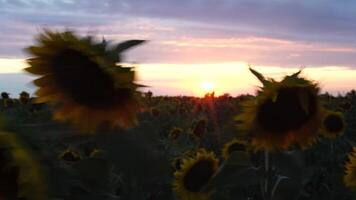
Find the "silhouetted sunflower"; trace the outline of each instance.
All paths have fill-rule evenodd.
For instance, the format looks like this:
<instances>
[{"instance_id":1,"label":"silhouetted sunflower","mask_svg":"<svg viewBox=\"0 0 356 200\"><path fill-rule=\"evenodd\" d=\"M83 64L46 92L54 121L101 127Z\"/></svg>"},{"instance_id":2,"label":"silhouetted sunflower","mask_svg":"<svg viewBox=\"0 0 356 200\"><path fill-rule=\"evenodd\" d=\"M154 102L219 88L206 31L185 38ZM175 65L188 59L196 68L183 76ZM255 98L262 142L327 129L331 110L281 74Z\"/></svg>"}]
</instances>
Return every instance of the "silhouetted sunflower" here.
<instances>
[{"instance_id":1,"label":"silhouetted sunflower","mask_svg":"<svg viewBox=\"0 0 356 200\"><path fill-rule=\"evenodd\" d=\"M356 147L353 147L353 151L348 155L349 160L346 164L345 166L346 174L343 179L346 186L354 190L356 190Z\"/></svg>"},{"instance_id":2,"label":"silhouetted sunflower","mask_svg":"<svg viewBox=\"0 0 356 200\"><path fill-rule=\"evenodd\" d=\"M27 104L29 102L30 98L30 97L29 93L28 93L24 91L22 91L19 95L19 99L22 104Z\"/></svg>"},{"instance_id":3,"label":"silhouetted sunflower","mask_svg":"<svg viewBox=\"0 0 356 200\"><path fill-rule=\"evenodd\" d=\"M331 139L335 139L337 137L342 135L344 131L346 126L345 123L343 116L341 112L337 112L327 111L326 112L323 118L322 125L323 128L321 134L326 137Z\"/></svg>"},{"instance_id":4,"label":"silhouetted sunflower","mask_svg":"<svg viewBox=\"0 0 356 200\"><path fill-rule=\"evenodd\" d=\"M222 157L226 160L228 159L232 152L233 153L235 151L247 151L247 147L246 142L241 140L234 139L224 144L222 151Z\"/></svg>"},{"instance_id":5,"label":"silhouetted sunflower","mask_svg":"<svg viewBox=\"0 0 356 200\"><path fill-rule=\"evenodd\" d=\"M127 49L143 42L142 40L132 40L111 46L107 41L100 42L96 42L90 37L80 37L71 32L56 32L46 31L37 38L37 44L26 49L33 57L27 60L30 67L24 69L30 73L41 76L33 82L40 88L36 91L37 98L37 102L49 102L57 106L54 115L55 119L63 121L70 121L84 130L93 131L101 124L105 122L113 126L129 127L136 122L136 112L138 112L138 92L135 90L140 86L134 83L134 72L132 68L124 67L118 65L121 61L120 54Z\"/></svg>"},{"instance_id":6,"label":"silhouetted sunflower","mask_svg":"<svg viewBox=\"0 0 356 200\"><path fill-rule=\"evenodd\" d=\"M2 92L1 95L2 99L8 99L9 97L9 93L5 92Z\"/></svg>"},{"instance_id":7,"label":"silhouetted sunflower","mask_svg":"<svg viewBox=\"0 0 356 200\"><path fill-rule=\"evenodd\" d=\"M265 79L261 74L250 68L251 72L263 83L263 87L261 87L255 99L249 100L245 102L244 111L234 119L240 122L237 126L251 135L251 145L255 150L262 149L273 150L284 150L294 145L298 145L303 148L307 147L315 142L317 138L317 134L321 126L321 110L318 98L319 89L317 85L311 81L304 78L299 77L300 71L290 76L287 76L282 80L278 82L273 79Z\"/></svg>"},{"instance_id":8,"label":"silhouetted sunflower","mask_svg":"<svg viewBox=\"0 0 356 200\"><path fill-rule=\"evenodd\" d=\"M201 191L204 186L208 183L211 178L216 172L218 168L219 162L214 153L212 152L208 152L206 150L202 151L199 151L195 156L191 157L185 158L180 165L181 170L177 170L174 174L175 178L173 185L175 191L180 198L184 200L199 200L208 199L210 194L209 192Z\"/></svg>"},{"instance_id":9,"label":"silhouetted sunflower","mask_svg":"<svg viewBox=\"0 0 356 200\"><path fill-rule=\"evenodd\" d=\"M36 161L27 148L24 147L17 138L15 134L10 133L0 132L0 199L18 199L41 200L46 200L46 185L42 176L40 166Z\"/></svg>"}]
</instances>

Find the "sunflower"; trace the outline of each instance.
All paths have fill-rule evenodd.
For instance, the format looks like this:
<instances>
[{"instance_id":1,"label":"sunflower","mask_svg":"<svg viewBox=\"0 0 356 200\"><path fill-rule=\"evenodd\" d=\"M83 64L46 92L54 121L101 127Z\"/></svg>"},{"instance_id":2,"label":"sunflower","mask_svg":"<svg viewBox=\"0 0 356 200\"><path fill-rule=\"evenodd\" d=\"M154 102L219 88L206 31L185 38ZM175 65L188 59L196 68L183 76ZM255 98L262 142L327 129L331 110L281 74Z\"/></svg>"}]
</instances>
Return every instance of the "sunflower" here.
<instances>
[{"instance_id":1,"label":"sunflower","mask_svg":"<svg viewBox=\"0 0 356 200\"><path fill-rule=\"evenodd\" d=\"M250 68L251 72L263 83L263 87L261 87L254 99L249 100L244 103L244 109L242 113L238 115L235 119L240 122L237 127L251 135L251 145L255 150L264 149L273 151L278 150L285 150L294 145L298 145L302 148L309 146L315 142L317 138L317 133L321 125L321 107L318 100L319 86L311 81L304 78L299 77L301 71L289 76L284 77L284 79L278 82L273 79L266 79L258 72Z\"/></svg>"},{"instance_id":2,"label":"sunflower","mask_svg":"<svg viewBox=\"0 0 356 200\"><path fill-rule=\"evenodd\" d=\"M28 93L24 91L22 91L19 95L19 99L22 104L27 104L29 102L30 98L30 97L29 93Z\"/></svg>"},{"instance_id":3,"label":"sunflower","mask_svg":"<svg viewBox=\"0 0 356 200\"><path fill-rule=\"evenodd\" d=\"M353 147L353 151L349 154L348 159L349 157L349 162L347 162L345 166L346 172L346 173L343 179L346 186L352 189L356 190L356 147Z\"/></svg>"},{"instance_id":4,"label":"sunflower","mask_svg":"<svg viewBox=\"0 0 356 200\"><path fill-rule=\"evenodd\" d=\"M227 160L231 154L232 153L235 151L245 151L247 150L247 146L246 142L241 140L234 139L224 144L222 151L222 158L223 156L224 160Z\"/></svg>"},{"instance_id":5,"label":"sunflower","mask_svg":"<svg viewBox=\"0 0 356 200\"><path fill-rule=\"evenodd\" d=\"M323 118L322 123L322 135L328 138L333 139L334 139L339 136L344 132L346 126L345 123L343 116L341 112L338 112L326 111L326 113Z\"/></svg>"},{"instance_id":6,"label":"sunflower","mask_svg":"<svg viewBox=\"0 0 356 200\"><path fill-rule=\"evenodd\" d=\"M184 200L202 200L209 199L210 193L201 191L204 186L208 183L211 178L216 172L218 169L219 162L214 153L212 152L207 152L206 150L202 150L197 152L195 156L186 158L181 161L180 168L174 173L175 179L173 186L175 192Z\"/></svg>"},{"instance_id":7,"label":"sunflower","mask_svg":"<svg viewBox=\"0 0 356 200\"><path fill-rule=\"evenodd\" d=\"M203 119L200 119L200 120L196 122L193 126L192 134L197 137L200 138L204 135L205 135L206 131L207 124L207 120Z\"/></svg>"},{"instance_id":8,"label":"sunflower","mask_svg":"<svg viewBox=\"0 0 356 200\"><path fill-rule=\"evenodd\" d=\"M9 93L5 92L2 92L1 95L2 99L8 99L9 97Z\"/></svg>"},{"instance_id":9,"label":"sunflower","mask_svg":"<svg viewBox=\"0 0 356 200\"><path fill-rule=\"evenodd\" d=\"M170 132L170 137L174 140L176 140L182 133L182 129L177 127L174 127Z\"/></svg>"},{"instance_id":10,"label":"sunflower","mask_svg":"<svg viewBox=\"0 0 356 200\"><path fill-rule=\"evenodd\" d=\"M36 161L29 150L23 146L16 136L15 134L10 133L0 132L0 199L17 199L42 200L46 200L46 187L41 172L40 165Z\"/></svg>"},{"instance_id":11,"label":"sunflower","mask_svg":"<svg viewBox=\"0 0 356 200\"><path fill-rule=\"evenodd\" d=\"M81 156L79 152L75 150L69 148L67 149L61 153L60 153L59 157L60 159L65 161L68 162L74 162L80 160L81 160Z\"/></svg>"},{"instance_id":12,"label":"sunflower","mask_svg":"<svg viewBox=\"0 0 356 200\"><path fill-rule=\"evenodd\" d=\"M139 109L137 88L141 86L134 83L134 72L132 68L124 67L118 65L121 61L120 55L123 51L143 42L142 40L132 40L111 46L107 41L97 42L90 37L80 37L71 32L52 32L47 30L37 38L37 45L28 47L27 50L33 57L27 60L30 67L24 69L28 72L42 77L32 81L39 88L36 92L38 103L44 103L48 102L55 105L54 119L62 121L70 121L82 129L88 131L93 131L101 124L106 123L112 126L130 127L136 123L136 114Z\"/></svg>"}]
</instances>

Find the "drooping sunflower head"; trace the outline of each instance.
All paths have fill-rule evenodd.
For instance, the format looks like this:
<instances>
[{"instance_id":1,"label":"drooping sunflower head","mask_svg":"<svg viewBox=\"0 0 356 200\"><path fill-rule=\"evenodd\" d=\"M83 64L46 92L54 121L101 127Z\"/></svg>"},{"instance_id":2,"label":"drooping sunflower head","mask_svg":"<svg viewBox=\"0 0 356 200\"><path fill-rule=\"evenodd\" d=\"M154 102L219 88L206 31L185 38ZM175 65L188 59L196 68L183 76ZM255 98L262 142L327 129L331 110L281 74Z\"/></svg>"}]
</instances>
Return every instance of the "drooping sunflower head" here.
<instances>
[{"instance_id":1,"label":"drooping sunflower head","mask_svg":"<svg viewBox=\"0 0 356 200\"><path fill-rule=\"evenodd\" d=\"M27 60L30 67L26 68L26 71L42 77L35 80L34 84L39 87L36 93L38 102L50 102L57 106L54 116L55 120L70 121L84 129L92 130L104 122L110 122L111 125L129 126L135 123L135 115L138 109L137 94L136 88L139 86L134 83L134 71L130 68L120 66L116 65L121 62L120 53L125 50L135 45L142 43L142 40L133 40L114 45L110 45L107 41L97 42L90 37L80 37L71 32L65 32L61 33L46 31L37 38L37 44L26 49L33 57Z\"/></svg>"},{"instance_id":2,"label":"drooping sunflower head","mask_svg":"<svg viewBox=\"0 0 356 200\"><path fill-rule=\"evenodd\" d=\"M345 165L346 174L345 175L343 178L345 185L350 188L354 190L356 190L356 153L356 147L353 147L353 151L348 155L349 160Z\"/></svg>"},{"instance_id":3,"label":"drooping sunflower head","mask_svg":"<svg viewBox=\"0 0 356 200\"><path fill-rule=\"evenodd\" d=\"M238 127L252 134L252 146L256 149L262 149L274 150L287 149L293 145L298 145L302 147L306 147L315 142L316 138L316 133L320 127L320 106L318 100L319 87L314 83L304 78L299 77L300 71L290 76L287 76L279 82L272 79L267 80L259 73L251 69L251 70L261 81L263 85L256 98L246 102L245 109L236 119L241 122Z\"/></svg>"},{"instance_id":4,"label":"drooping sunflower head","mask_svg":"<svg viewBox=\"0 0 356 200\"><path fill-rule=\"evenodd\" d=\"M338 112L326 111L326 113L323 117L322 124L322 130L321 134L326 137L331 139L335 139L337 137L342 135L344 131L346 126L345 123L343 116L341 112Z\"/></svg>"},{"instance_id":5,"label":"drooping sunflower head","mask_svg":"<svg viewBox=\"0 0 356 200\"><path fill-rule=\"evenodd\" d=\"M224 144L222 151L222 158L223 156L224 160L227 160L231 154L232 153L236 151L247 151L247 146L246 142L241 140L235 139L234 139Z\"/></svg>"},{"instance_id":6,"label":"drooping sunflower head","mask_svg":"<svg viewBox=\"0 0 356 200\"><path fill-rule=\"evenodd\" d=\"M199 200L208 199L210 194L209 192L201 191L202 189L209 181L218 169L219 162L214 153L201 150L197 152L195 156L191 157L185 158L180 165L180 169L179 169L174 173L175 179L173 186L175 191L180 198L184 200L191 200L195 199Z\"/></svg>"},{"instance_id":7,"label":"drooping sunflower head","mask_svg":"<svg viewBox=\"0 0 356 200\"><path fill-rule=\"evenodd\" d=\"M170 132L170 134L169 134L172 139L176 140L182 133L182 129L177 127L174 127Z\"/></svg>"},{"instance_id":8,"label":"drooping sunflower head","mask_svg":"<svg viewBox=\"0 0 356 200\"><path fill-rule=\"evenodd\" d=\"M46 187L40 166L32 154L18 139L15 134L11 133L0 132L0 199L19 199L40 200L46 200Z\"/></svg>"}]
</instances>

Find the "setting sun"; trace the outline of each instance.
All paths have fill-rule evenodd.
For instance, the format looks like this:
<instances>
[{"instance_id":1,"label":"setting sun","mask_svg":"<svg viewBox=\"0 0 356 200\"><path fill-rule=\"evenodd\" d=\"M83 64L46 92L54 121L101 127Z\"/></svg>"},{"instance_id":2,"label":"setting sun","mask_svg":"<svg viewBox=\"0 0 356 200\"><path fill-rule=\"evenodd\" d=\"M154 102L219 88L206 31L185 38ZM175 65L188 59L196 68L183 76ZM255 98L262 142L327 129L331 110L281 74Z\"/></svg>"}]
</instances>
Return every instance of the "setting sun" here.
<instances>
[{"instance_id":1,"label":"setting sun","mask_svg":"<svg viewBox=\"0 0 356 200\"><path fill-rule=\"evenodd\" d=\"M214 82L206 81L204 81L200 83L200 91L201 95L205 95L203 94L214 92L216 85Z\"/></svg>"}]
</instances>

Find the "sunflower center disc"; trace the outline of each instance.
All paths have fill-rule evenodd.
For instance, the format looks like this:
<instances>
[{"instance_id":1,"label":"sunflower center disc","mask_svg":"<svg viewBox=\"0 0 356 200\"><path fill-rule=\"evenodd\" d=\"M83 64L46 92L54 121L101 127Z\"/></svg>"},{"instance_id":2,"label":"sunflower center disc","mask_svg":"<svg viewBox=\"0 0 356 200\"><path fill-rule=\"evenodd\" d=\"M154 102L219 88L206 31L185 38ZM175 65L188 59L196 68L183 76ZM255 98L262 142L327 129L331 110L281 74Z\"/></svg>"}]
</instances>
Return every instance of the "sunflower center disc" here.
<instances>
[{"instance_id":1,"label":"sunflower center disc","mask_svg":"<svg viewBox=\"0 0 356 200\"><path fill-rule=\"evenodd\" d=\"M204 185L208 182L213 175L214 173L213 165L212 161L206 160L201 160L194 164L191 168L186 174L184 178L184 185L188 191L195 192L199 192Z\"/></svg>"},{"instance_id":2,"label":"sunflower center disc","mask_svg":"<svg viewBox=\"0 0 356 200\"><path fill-rule=\"evenodd\" d=\"M277 99L274 101L271 99L266 100L258 109L257 114L257 120L263 129L270 132L279 134L287 131L299 129L315 114L317 106L317 97L306 88L300 87L292 87L290 88L282 88L278 90L277 95ZM301 102L301 97L303 94L306 98L307 106L304 108Z\"/></svg>"},{"instance_id":3,"label":"sunflower center disc","mask_svg":"<svg viewBox=\"0 0 356 200\"><path fill-rule=\"evenodd\" d=\"M54 77L64 91L77 102L84 105L98 108L109 107L116 103L124 102L130 95L130 89L115 89L113 78L108 74L95 62L88 56L79 51L70 48L62 50L63 51L52 60L53 64Z\"/></svg>"}]
</instances>

